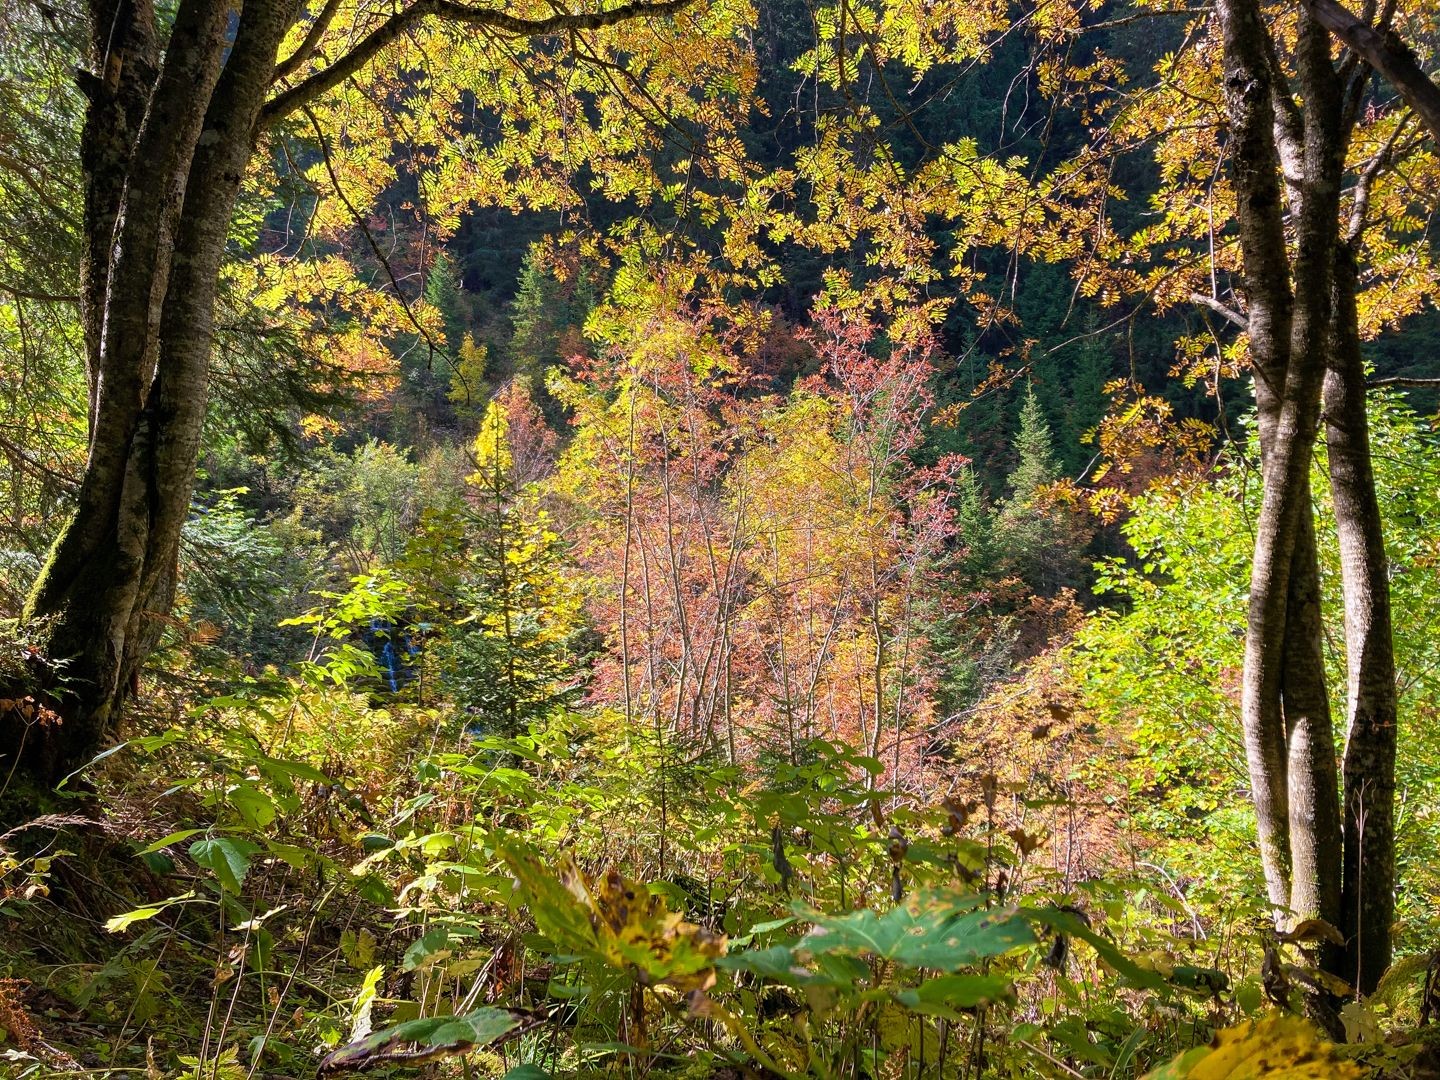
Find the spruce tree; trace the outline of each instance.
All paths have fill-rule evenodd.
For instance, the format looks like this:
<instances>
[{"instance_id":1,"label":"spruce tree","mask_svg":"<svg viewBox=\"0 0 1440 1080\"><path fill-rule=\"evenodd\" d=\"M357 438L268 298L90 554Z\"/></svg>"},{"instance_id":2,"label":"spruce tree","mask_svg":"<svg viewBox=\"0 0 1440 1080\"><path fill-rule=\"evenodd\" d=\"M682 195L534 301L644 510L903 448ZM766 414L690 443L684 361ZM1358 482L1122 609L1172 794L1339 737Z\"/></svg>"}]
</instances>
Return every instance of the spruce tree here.
<instances>
[{"instance_id":1,"label":"spruce tree","mask_svg":"<svg viewBox=\"0 0 1440 1080\"><path fill-rule=\"evenodd\" d=\"M436 258L426 279L425 300L440 312L444 328L445 348L453 355L458 354L467 332L469 321L466 302L455 263L448 253L442 251Z\"/></svg>"},{"instance_id":2,"label":"spruce tree","mask_svg":"<svg viewBox=\"0 0 1440 1080\"><path fill-rule=\"evenodd\" d=\"M1052 432L1032 387L1028 387L1019 417L1019 429L1015 441L1018 463L1008 480L1012 498L1006 503L1006 509L1028 507L1040 490L1056 482L1059 476Z\"/></svg>"},{"instance_id":3,"label":"spruce tree","mask_svg":"<svg viewBox=\"0 0 1440 1080\"><path fill-rule=\"evenodd\" d=\"M1028 389L1019 415L1019 428L1014 442L1017 464L1008 479L1009 497L1000 504L995 522L996 561L1008 567L1031 590L1042 596L1053 596L1062 589L1081 584L1084 546L1089 536L1072 510L1047 495L1047 490L1061 478L1051 428L1033 391Z\"/></svg>"}]
</instances>

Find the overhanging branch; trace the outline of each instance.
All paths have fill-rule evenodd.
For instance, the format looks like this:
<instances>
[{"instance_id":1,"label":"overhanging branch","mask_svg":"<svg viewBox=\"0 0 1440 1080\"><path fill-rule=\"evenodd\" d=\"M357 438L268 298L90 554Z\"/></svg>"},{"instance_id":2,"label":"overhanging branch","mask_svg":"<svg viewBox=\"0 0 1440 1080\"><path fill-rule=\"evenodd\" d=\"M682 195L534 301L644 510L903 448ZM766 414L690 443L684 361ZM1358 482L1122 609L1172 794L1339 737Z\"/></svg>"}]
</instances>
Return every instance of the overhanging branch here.
<instances>
[{"instance_id":1,"label":"overhanging branch","mask_svg":"<svg viewBox=\"0 0 1440 1080\"><path fill-rule=\"evenodd\" d=\"M357 73L393 42L426 19L434 17L469 26L484 27L519 36L538 37L574 31L599 29L635 19L670 14L687 6L693 0L657 0L653 2L629 2L608 10L577 13L561 12L542 19L523 19L499 10L476 8L449 0L418 0L414 4L388 19L332 64L273 97L261 111L260 122L262 127L271 125Z\"/></svg>"},{"instance_id":2,"label":"overhanging branch","mask_svg":"<svg viewBox=\"0 0 1440 1080\"><path fill-rule=\"evenodd\" d=\"M1428 388L1433 389L1440 388L1440 378L1393 376L1366 379L1366 388L1394 387L1411 388Z\"/></svg>"},{"instance_id":3,"label":"overhanging branch","mask_svg":"<svg viewBox=\"0 0 1440 1080\"><path fill-rule=\"evenodd\" d=\"M1343 42L1388 81L1401 98L1414 110L1436 138L1440 140L1440 89L1421 68L1413 52L1392 32L1383 33L1360 19L1335 0L1301 0L1313 17L1332 34Z\"/></svg>"}]
</instances>

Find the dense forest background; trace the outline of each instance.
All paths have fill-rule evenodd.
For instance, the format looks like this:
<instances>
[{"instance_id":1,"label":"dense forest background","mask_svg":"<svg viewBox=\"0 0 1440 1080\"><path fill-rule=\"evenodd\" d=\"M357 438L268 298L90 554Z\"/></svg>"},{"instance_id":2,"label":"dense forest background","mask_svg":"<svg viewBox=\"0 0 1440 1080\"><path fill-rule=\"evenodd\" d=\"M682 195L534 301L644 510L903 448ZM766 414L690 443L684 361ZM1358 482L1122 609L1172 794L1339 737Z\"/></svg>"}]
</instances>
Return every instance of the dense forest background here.
<instances>
[{"instance_id":1,"label":"dense forest background","mask_svg":"<svg viewBox=\"0 0 1440 1080\"><path fill-rule=\"evenodd\" d=\"M98 151L96 12L128 12L105 36L185 34L189 5L7 3L0 15L0 704L8 726L0 771L0 1075L247 1079L350 1070L454 1076L1311 1077L1440 1075L1431 1018L1440 1012L1440 752L1439 321L1430 226L1440 168L1424 128L1379 76L1361 73L1343 216L1354 211L1369 432L1394 625L1393 910L1383 974L1355 964L1355 928L1329 911L1278 911L1260 857L1246 715L1247 610L1272 458L1247 343L1253 301L1229 157L1242 125L1225 107L1218 12L1172 4L982 5L722 0L532 34L555 6L518 5L521 24L411 23L342 79L320 78L399 13L334 1L293 14L224 220L194 475L161 604L137 607L103 707L67 713L86 682L51 645L120 570L53 615L42 605L95 490L110 330L91 306ZM1313 500L1319 678L1338 720L1321 756L1345 756L1348 558L1324 433L1300 467ZM1265 7L1282 80L1304 70L1305 15ZM168 310L152 284L148 374L169 372ZM1430 57L1434 12L1390 7L1413 52ZM218 54L244 56L239 12L212 27ZM34 767L26 756L84 729L96 738ZM182 184L159 227L183 238Z\"/></svg>"}]
</instances>

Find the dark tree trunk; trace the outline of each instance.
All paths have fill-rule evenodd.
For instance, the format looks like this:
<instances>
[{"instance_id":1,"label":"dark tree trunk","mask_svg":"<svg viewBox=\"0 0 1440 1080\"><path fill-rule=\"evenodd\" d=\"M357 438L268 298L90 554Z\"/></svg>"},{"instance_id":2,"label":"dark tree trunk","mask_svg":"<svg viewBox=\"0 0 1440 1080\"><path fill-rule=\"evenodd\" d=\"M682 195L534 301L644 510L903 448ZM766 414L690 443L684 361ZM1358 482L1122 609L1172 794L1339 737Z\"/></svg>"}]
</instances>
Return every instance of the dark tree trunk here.
<instances>
[{"instance_id":1,"label":"dark tree trunk","mask_svg":"<svg viewBox=\"0 0 1440 1080\"><path fill-rule=\"evenodd\" d=\"M1390 963L1395 881L1394 795L1398 705L1387 561L1372 466L1356 305L1357 280L1354 256L1349 244L1340 246L1336 260L1334 337L1324 395L1330 480L1339 537L1345 612L1349 725L1344 757L1344 889L1341 926L1348 942L1343 974L1363 993L1371 993Z\"/></svg>"},{"instance_id":2,"label":"dark tree trunk","mask_svg":"<svg viewBox=\"0 0 1440 1080\"><path fill-rule=\"evenodd\" d=\"M91 10L95 41L105 41L111 23L130 27L120 54L96 54L100 77L85 80L90 97L84 140L88 242L82 292L92 397L90 453L74 516L63 529L27 605L26 618L47 621L48 687L65 722L57 726L25 725L12 716L0 738L17 752L27 774L50 781L84 763L112 735L126 689L157 640L173 600L181 528L187 515L203 420L218 274L236 196L255 143L259 115L272 78L279 43L295 14L295 0L254 0L246 4L233 41L226 41L229 6L197 0L182 3L157 72L150 50L154 16L147 4L97 2ZM142 113L145 120L131 138L129 124Z\"/></svg>"}]
</instances>

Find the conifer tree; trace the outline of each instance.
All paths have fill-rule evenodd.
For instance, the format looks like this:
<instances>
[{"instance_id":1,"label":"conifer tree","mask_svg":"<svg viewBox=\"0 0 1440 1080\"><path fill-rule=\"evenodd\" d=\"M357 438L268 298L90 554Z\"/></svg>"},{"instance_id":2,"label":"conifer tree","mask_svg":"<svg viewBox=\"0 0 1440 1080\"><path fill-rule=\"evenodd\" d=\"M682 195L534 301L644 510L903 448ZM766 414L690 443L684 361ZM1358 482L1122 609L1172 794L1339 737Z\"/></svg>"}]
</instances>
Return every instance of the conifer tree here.
<instances>
[{"instance_id":1,"label":"conifer tree","mask_svg":"<svg viewBox=\"0 0 1440 1080\"><path fill-rule=\"evenodd\" d=\"M1047 490L1060 479L1052 431L1033 389L1027 387L1014 446L1018 461L1007 482L1011 495L999 505L994 527L997 558L1036 593L1048 597L1081 581L1081 552L1088 537L1075 515L1047 495Z\"/></svg>"},{"instance_id":2,"label":"conifer tree","mask_svg":"<svg viewBox=\"0 0 1440 1080\"><path fill-rule=\"evenodd\" d=\"M565 360L578 344L580 330L596 298L593 280L582 275L573 280L561 281L546 268L537 248L532 248L526 255L518 281L517 295L511 305L512 334L510 356L515 373L531 376L539 387L547 369Z\"/></svg>"},{"instance_id":3,"label":"conifer tree","mask_svg":"<svg viewBox=\"0 0 1440 1080\"><path fill-rule=\"evenodd\" d=\"M1027 386L1026 396L1021 408L1015 446L1019 462L1008 480L1012 495L1003 512L1008 513L1029 507L1040 490L1059 479L1052 431L1032 386Z\"/></svg>"},{"instance_id":4,"label":"conifer tree","mask_svg":"<svg viewBox=\"0 0 1440 1080\"><path fill-rule=\"evenodd\" d=\"M458 354L467 332L469 320L467 316L465 300L458 271L454 261L447 252L441 252L436 258L426 280L425 300L440 313L444 329L445 346L450 353Z\"/></svg>"},{"instance_id":5,"label":"conifer tree","mask_svg":"<svg viewBox=\"0 0 1440 1080\"><path fill-rule=\"evenodd\" d=\"M535 405L526 379L516 379L499 391L486 410L473 446L476 471L470 478L472 511L468 527L469 566L461 596L471 611L458 628L452 644L452 690L461 704L478 712L486 729L513 736L567 698L578 684L570 640L579 628L578 600L557 571L562 547L545 511L537 505L529 486L549 467L555 441Z\"/></svg>"}]
</instances>

